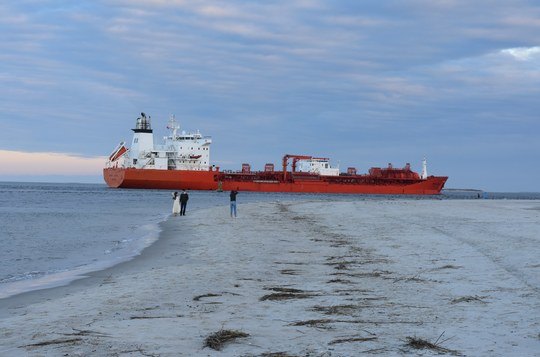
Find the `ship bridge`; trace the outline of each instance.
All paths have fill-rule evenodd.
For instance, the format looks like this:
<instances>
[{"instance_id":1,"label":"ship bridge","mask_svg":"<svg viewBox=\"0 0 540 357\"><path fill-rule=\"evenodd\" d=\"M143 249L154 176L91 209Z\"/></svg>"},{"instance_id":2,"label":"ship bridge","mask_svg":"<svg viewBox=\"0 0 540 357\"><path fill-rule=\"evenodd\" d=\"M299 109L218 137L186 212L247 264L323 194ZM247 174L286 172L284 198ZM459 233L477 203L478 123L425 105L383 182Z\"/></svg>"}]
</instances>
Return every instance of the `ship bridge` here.
<instances>
[{"instance_id":1,"label":"ship bridge","mask_svg":"<svg viewBox=\"0 0 540 357\"><path fill-rule=\"evenodd\" d=\"M296 172L304 172L313 173L325 176L339 176L339 167L335 168L331 167L329 158L311 158L307 159L299 159L296 163Z\"/></svg>"}]
</instances>

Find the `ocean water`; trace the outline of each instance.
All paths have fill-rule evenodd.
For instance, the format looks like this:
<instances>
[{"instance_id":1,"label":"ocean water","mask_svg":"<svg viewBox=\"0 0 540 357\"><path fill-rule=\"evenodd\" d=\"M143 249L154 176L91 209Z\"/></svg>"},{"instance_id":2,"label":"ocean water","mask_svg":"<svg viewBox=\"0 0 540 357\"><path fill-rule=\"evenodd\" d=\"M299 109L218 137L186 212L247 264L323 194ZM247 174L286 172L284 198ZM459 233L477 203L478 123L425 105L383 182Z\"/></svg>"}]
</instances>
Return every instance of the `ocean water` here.
<instances>
[{"instance_id":1,"label":"ocean water","mask_svg":"<svg viewBox=\"0 0 540 357\"><path fill-rule=\"evenodd\" d=\"M171 190L141 190L111 189L103 184L73 184L0 182L0 299L27 291L65 284L89 272L101 270L132 258L158 239L160 231L159 224L170 216L173 204ZM229 202L228 192L192 191L190 195L187 213L192 210L221 205L227 206ZM242 193L238 199L243 203L284 199L294 199L295 195L256 193Z\"/></svg>"},{"instance_id":2,"label":"ocean water","mask_svg":"<svg viewBox=\"0 0 540 357\"><path fill-rule=\"evenodd\" d=\"M159 223L169 218L172 207L171 190L136 190L112 189L100 184L9 183L0 181L0 299L31 290L65 284L89 272L101 270L132 258L159 238L160 229ZM286 194L241 192L238 198L240 204L252 202L291 200L330 200L389 199L403 199L403 196L379 196ZM228 192L192 191L185 220L189 218L189 211L213 206L228 205ZM540 199L540 193L487 193L482 197L496 199ZM424 196L417 199L476 199L479 193L468 191L451 191L435 197Z\"/></svg>"}]
</instances>

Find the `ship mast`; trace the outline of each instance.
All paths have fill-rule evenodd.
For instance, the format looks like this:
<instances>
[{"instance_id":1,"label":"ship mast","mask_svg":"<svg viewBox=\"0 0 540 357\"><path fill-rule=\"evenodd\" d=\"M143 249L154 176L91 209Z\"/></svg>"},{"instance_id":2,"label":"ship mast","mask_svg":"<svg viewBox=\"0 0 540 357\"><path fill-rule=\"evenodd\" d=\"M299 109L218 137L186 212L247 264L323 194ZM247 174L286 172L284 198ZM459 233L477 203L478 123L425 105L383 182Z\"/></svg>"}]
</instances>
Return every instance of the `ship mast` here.
<instances>
[{"instance_id":1,"label":"ship mast","mask_svg":"<svg viewBox=\"0 0 540 357\"><path fill-rule=\"evenodd\" d=\"M172 138L175 139L176 139L177 135L177 131L180 127L177 123L175 119L175 115L173 114L172 113L169 117L169 119L167 127L168 129L172 130Z\"/></svg>"},{"instance_id":2,"label":"ship mast","mask_svg":"<svg viewBox=\"0 0 540 357\"><path fill-rule=\"evenodd\" d=\"M428 176L427 171L427 161L425 157L422 161L422 169L421 178L425 180Z\"/></svg>"}]
</instances>

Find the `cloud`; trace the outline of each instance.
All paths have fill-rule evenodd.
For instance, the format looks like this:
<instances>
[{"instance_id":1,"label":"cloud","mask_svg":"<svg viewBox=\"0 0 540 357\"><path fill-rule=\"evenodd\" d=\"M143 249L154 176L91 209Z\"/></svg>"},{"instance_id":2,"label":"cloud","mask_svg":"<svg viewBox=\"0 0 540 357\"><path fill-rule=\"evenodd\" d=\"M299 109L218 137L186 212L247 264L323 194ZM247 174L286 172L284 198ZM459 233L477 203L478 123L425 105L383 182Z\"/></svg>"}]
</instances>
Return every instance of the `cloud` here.
<instances>
[{"instance_id":1,"label":"cloud","mask_svg":"<svg viewBox=\"0 0 540 357\"><path fill-rule=\"evenodd\" d=\"M445 76L453 82L458 81L469 86L470 89L482 87L486 89L507 91L511 88L512 92L524 94L538 92L538 80L540 80L540 47L521 47L517 48L510 48L494 51L478 56L449 61L445 62L433 67L433 75Z\"/></svg>"},{"instance_id":2,"label":"cloud","mask_svg":"<svg viewBox=\"0 0 540 357\"><path fill-rule=\"evenodd\" d=\"M512 55L515 59L523 61L527 61L535 59L540 61L540 49L539 45L534 47L526 47L512 48L501 50L501 53Z\"/></svg>"},{"instance_id":3,"label":"cloud","mask_svg":"<svg viewBox=\"0 0 540 357\"><path fill-rule=\"evenodd\" d=\"M226 18L237 17L239 16L239 13L234 9L230 7L217 6L213 5L204 5L197 9L197 12L202 15L218 18L222 17Z\"/></svg>"},{"instance_id":4,"label":"cloud","mask_svg":"<svg viewBox=\"0 0 540 357\"><path fill-rule=\"evenodd\" d=\"M0 165L2 169L0 176L7 175L83 175L92 175L99 174L104 166L107 158L105 156L91 157L86 157L78 155L73 155L61 153L41 152L24 152L18 151L0 150Z\"/></svg>"}]
</instances>

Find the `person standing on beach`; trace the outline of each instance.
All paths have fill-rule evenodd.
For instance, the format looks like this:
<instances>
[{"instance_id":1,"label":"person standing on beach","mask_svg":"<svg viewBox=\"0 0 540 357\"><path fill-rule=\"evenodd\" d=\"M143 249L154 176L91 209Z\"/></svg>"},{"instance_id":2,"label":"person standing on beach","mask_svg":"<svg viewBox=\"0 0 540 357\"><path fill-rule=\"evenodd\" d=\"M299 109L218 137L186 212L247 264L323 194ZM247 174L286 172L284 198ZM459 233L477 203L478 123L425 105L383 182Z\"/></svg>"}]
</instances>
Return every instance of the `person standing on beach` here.
<instances>
[{"instance_id":1,"label":"person standing on beach","mask_svg":"<svg viewBox=\"0 0 540 357\"><path fill-rule=\"evenodd\" d=\"M233 190L230 193L230 211L231 217L233 217L233 213L235 218L237 217L236 200L236 196L238 193L237 191Z\"/></svg>"},{"instance_id":2,"label":"person standing on beach","mask_svg":"<svg viewBox=\"0 0 540 357\"><path fill-rule=\"evenodd\" d=\"M180 215L185 216L185 214L187 203L189 199L189 196L185 189L180 196Z\"/></svg>"},{"instance_id":3,"label":"person standing on beach","mask_svg":"<svg viewBox=\"0 0 540 357\"><path fill-rule=\"evenodd\" d=\"M173 207L172 212L175 216L179 214L180 214L180 198L177 191L172 194L173 203Z\"/></svg>"}]
</instances>

